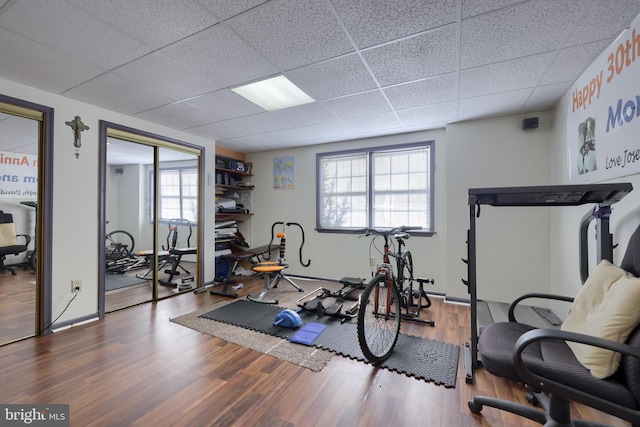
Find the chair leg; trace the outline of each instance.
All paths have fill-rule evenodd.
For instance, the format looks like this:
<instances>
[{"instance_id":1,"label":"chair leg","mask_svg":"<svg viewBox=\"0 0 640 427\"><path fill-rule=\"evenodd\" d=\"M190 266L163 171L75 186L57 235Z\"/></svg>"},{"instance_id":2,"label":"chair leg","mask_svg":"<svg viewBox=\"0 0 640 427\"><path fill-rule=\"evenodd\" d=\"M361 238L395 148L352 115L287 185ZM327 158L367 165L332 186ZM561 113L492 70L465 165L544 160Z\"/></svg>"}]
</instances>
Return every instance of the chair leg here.
<instances>
[{"instance_id":1,"label":"chair leg","mask_svg":"<svg viewBox=\"0 0 640 427\"><path fill-rule=\"evenodd\" d=\"M476 396L468 403L470 410L478 415L483 408L483 406L487 406L506 411L519 415L543 425L547 422L547 416L546 412L514 402L501 399L484 396Z\"/></svg>"},{"instance_id":2,"label":"chair leg","mask_svg":"<svg viewBox=\"0 0 640 427\"><path fill-rule=\"evenodd\" d=\"M258 296L259 297L254 297L248 294L247 297L250 301L267 304L278 304L278 300L271 300L265 299L266 294L272 287L276 287L279 280L282 274L263 273L265 282L265 286Z\"/></svg>"},{"instance_id":3,"label":"chair leg","mask_svg":"<svg viewBox=\"0 0 640 427\"><path fill-rule=\"evenodd\" d=\"M287 276L283 274L279 274L280 278L278 279L282 278L289 282L290 284L300 292L304 292L305 291L292 280Z\"/></svg>"}]
</instances>

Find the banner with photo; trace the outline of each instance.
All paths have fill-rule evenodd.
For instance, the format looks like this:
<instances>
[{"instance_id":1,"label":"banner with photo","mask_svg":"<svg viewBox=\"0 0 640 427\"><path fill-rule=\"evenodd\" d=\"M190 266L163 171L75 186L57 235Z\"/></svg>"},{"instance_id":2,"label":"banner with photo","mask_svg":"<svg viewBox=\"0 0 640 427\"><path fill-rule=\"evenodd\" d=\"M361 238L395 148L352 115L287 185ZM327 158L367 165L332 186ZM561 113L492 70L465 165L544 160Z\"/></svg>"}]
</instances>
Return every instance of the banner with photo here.
<instances>
[{"instance_id":1,"label":"banner with photo","mask_svg":"<svg viewBox=\"0 0 640 427\"><path fill-rule=\"evenodd\" d=\"M0 151L0 199L18 199L33 198L37 197L37 178L38 174L37 161L38 156L11 152Z\"/></svg>"},{"instance_id":2,"label":"banner with photo","mask_svg":"<svg viewBox=\"0 0 640 427\"><path fill-rule=\"evenodd\" d=\"M640 172L640 15L632 23L585 71L570 90L571 100L569 107L567 123L567 147L569 155L570 180L577 183L586 183L606 180Z\"/></svg>"}]
</instances>

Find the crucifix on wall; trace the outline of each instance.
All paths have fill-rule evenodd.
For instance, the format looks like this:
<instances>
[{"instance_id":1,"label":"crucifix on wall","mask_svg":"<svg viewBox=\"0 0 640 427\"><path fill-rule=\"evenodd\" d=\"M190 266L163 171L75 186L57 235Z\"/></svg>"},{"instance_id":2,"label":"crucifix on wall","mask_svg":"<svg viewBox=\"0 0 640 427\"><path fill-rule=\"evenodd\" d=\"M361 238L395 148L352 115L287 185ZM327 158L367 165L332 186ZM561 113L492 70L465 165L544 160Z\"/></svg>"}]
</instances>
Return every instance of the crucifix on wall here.
<instances>
[{"instance_id":1,"label":"crucifix on wall","mask_svg":"<svg viewBox=\"0 0 640 427\"><path fill-rule=\"evenodd\" d=\"M81 146L81 132L90 128L84 124L79 116L75 116L74 120L65 122L65 124L71 127L74 133L74 146L76 147L76 151L75 155L77 159L79 156L79 149Z\"/></svg>"}]
</instances>

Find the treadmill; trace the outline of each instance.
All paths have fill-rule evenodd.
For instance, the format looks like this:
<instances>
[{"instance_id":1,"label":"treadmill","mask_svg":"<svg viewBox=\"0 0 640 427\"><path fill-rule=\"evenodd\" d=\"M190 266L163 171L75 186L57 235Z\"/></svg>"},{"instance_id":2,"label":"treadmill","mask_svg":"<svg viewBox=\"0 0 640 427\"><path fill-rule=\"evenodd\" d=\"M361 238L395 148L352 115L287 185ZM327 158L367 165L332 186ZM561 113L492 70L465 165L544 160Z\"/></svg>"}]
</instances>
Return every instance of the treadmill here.
<instances>
[{"instance_id":1,"label":"treadmill","mask_svg":"<svg viewBox=\"0 0 640 427\"><path fill-rule=\"evenodd\" d=\"M633 188L631 183L611 183L607 184L589 184L546 186L484 188L472 188L468 190L469 220L470 225L467 234L467 259L463 259L468 269L468 278L462 282L468 287L471 307L471 342L464 345L466 383L473 383L473 373L479 363L477 356L477 341L479 335L485 327L494 322L507 321L509 304L482 300L477 300L476 253L476 220L480 215L482 205L498 207L575 206L590 204L594 206L581 218L579 234L580 266L581 281L585 282L589 274L588 255L588 241L587 234L590 222L596 220L597 260L607 259L613 263L613 237L609 231L609 220L611 212L611 206L624 198ZM562 321L556 314L547 308L531 306L517 306L515 316L519 321L541 328L559 328Z\"/></svg>"}]
</instances>

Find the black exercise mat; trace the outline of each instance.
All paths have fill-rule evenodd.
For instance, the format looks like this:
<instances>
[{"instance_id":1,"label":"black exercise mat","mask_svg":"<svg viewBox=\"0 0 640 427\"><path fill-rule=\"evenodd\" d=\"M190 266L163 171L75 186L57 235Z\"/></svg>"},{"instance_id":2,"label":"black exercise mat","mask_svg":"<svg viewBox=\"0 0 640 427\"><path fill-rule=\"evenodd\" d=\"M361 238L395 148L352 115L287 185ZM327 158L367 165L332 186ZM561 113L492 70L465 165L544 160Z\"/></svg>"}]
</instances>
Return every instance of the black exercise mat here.
<instances>
[{"instance_id":1,"label":"black exercise mat","mask_svg":"<svg viewBox=\"0 0 640 427\"><path fill-rule=\"evenodd\" d=\"M149 279L141 279L134 276L130 276L123 274L105 274L105 291L109 291L122 288L128 287L147 282Z\"/></svg>"},{"instance_id":2,"label":"black exercise mat","mask_svg":"<svg viewBox=\"0 0 640 427\"><path fill-rule=\"evenodd\" d=\"M448 387L455 387L458 367L459 346L432 340L401 334L393 353L381 366L391 370ZM293 329L273 326L276 315L285 308L274 305L258 303L247 300L239 300L199 316L201 317L288 339L299 329ZM342 323L337 319L326 316L318 319L315 314L303 311L300 315L304 324L311 322L326 324L327 328L314 340L313 346L327 350L360 361L366 361L358 342L356 321Z\"/></svg>"}]
</instances>

